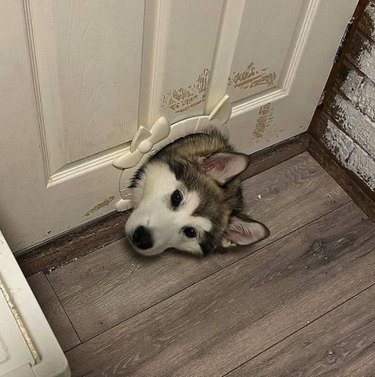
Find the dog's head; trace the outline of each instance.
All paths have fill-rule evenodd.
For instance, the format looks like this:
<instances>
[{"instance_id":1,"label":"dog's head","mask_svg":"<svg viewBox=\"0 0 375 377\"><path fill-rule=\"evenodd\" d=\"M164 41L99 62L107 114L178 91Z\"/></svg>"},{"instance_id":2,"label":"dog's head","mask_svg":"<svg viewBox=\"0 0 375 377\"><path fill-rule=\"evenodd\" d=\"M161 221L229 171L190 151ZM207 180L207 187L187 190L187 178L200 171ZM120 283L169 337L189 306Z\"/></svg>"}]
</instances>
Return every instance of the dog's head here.
<instances>
[{"instance_id":1,"label":"dog's head","mask_svg":"<svg viewBox=\"0 0 375 377\"><path fill-rule=\"evenodd\" d=\"M248 245L267 237L269 233L268 229L262 224L248 218L242 211L242 202L240 182L237 176L248 166L248 157L242 154L234 153L217 153L207 158L203 158L195 162L170 158L162 158L152 159L137 171L130 186L132 190L134 209L126 224L126 234L136 251L144 255L154 255L162 253L165 249L174 248L196 254L205 255L212 251L235 245Z\"/></svg>"}]
</instances>

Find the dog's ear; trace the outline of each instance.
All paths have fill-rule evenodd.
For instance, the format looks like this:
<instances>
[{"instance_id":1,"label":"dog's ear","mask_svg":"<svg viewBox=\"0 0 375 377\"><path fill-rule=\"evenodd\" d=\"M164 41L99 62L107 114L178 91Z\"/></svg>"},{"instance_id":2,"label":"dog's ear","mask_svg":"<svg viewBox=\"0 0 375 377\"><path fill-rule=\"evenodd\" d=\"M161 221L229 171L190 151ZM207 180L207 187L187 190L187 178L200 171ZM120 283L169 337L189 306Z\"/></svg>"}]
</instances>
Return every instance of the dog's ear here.
<instances>
[{"instance_id":1,"label":"dog's ear","mask_svg":"<svg viewBox=\"0 0 375 377\"><path fill-rule=\"evenodd\" d=\"M244 215L240 217L231 216L229 223L224 233L222 241L222 247L226 248L227 247L241 245L249 245L264 239L268 237L270 233L267 227L261 223L254 220L249 219Z\"/></svg>"},{"instance_id":2,"label":"dog's ear","mask_svg":"<svg viewBox=\"0 0 375 377\"><path fill-rule=\"evenodd\" d=\"M232 179L238 175L247 168L250 160L248 156L244 154L238 153L217 153L203 160L202 161L200 167L203 172L207 174L216 181L220 184L224 184Z\"/></svg>"}]
</instances>

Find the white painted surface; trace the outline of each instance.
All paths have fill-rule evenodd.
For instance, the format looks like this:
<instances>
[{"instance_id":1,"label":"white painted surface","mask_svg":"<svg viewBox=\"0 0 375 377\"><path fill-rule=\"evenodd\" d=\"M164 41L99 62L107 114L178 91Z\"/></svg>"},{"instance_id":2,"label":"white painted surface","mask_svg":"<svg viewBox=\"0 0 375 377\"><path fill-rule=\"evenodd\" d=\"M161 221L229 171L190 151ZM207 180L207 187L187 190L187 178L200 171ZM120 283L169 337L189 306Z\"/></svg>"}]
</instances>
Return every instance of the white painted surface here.
<instances>
[{"instance_id":1,"label":"white painted surface","mask_svg":"<svg viewBox=\"0 0 375 377\"><path fill-rule=\"evenodd\" d=\"M203 114L209 78L213 63L216 41L219 29L224 0L177 0L156 0L146 2L144 46L142 73L140 115L140 124L151 126L160 116L166 116L171 123L193 116Z\"/></svg>"},{"instance_id":2,"label":"white painted surface","mask_svg":"<svg viewBox=\"0 0 375 377\"><path fill-rule=\"evenodd\" d=\"M22 377L30 376L37 377L69 377L70 373L66 358L57 341L14 257L0 231L0 360L0 376L9 377L7 376Z\"/></svg>"},{"instance_id":3,"label":"white painted surface","mask_svg":"<svg viewBox=\"0 0 375 377\"><path fill-rule=\"evenodd\" d=\"M230 76L230 70L233 62L235 51L238 45L239 36L241 23L243 22L243 17L246 0L234 0L232 1L226 1L222 13L222 17L216 43L216 47L214 59L212 66L212 70L209 84L205 109L206 114L210 113L218 103L227 93L228 82L224 79Z\"/></svg>"},{"instance_id":4,"label":"white painted surface","mask_svg":"<svg viewBox=\"0 0 375 377\"><path fill-rule=\"evenodd\" d=\"M244 152L251 153L265 148L307 130L334 60L335 54L346 26L351 17L357 1L312 1L303 1L303 6L293 36L283 68L283 79L274 89L267 89L253 97L249 97L249 101L234 106L230 123L231 139L238 148ZM259 108L264 105L271 103L268 112L268 116L263 115L264 109ZM287 11L288 7L283 10Z\"/></svg>"},{"instance_id":5,"label":"white painted surface","mask_svg":"<svg viewBox=\"0 0 375 377\"><path fill-rule=\"evenodd\" d=\"M326 130L324 137L325 141L329 148L335 155L338 160L342 162L348 160L354 148L354 144L353 140L338 128L332 121L328 119L327 121Z\"/></svg>"},{"instance_id":6,"label":"white painted surface","mask_svg":"<svg viewBox=\"0 0 375 377\"><path fill-rule=\"evenodd\" d=\"M114 210L114 204L119 200L118 187L119 172L111 166L111 162L128 150L136 129L140 124L149 129L159 117L164 116L172 123L194 116L207 115L220 97L229 92L236 102L229 125L232 142L243 152L254 152L306 130L329 72L343 31L354 10L356 0L274 0L270 1L246 0L183 0L127 1L20 0L3 3L0 19L1 49L7 53L0 55L0 113L2 118L0 144L1 173L0 178L0 223L14 250L22 250ZM248 77L258 70L261 78L249 88L233 88L233 83ZM241 73L235 79L231 72ZM241 72L250 66L250 72Z\"/></svg>"},{"instance_id":7,"label":"white painted surface","mask_svg":"<svg viewBox=\"0 0 375 377\"><path fill-rule=\"evenodd\" d=\"M332 113L333 118L338 122L344 131L370 155L375 157L375 125L367 115L363 113L348 100L339 94L335 94L332 103L333 108Z\"/></svg>"},{"instance_id":8,"label":"white painted surface","mask_svg":"<svg viewBox=\"0 0 375 377\"><path fill-rule=\"evenodd\" d=\"M283 76L288 65L287 55L292 45L293 34L298 31L297 23L304 17L302 10L304 5L310 1L292 0L268 0L266 7L263 0L246 1L238 39L235 48L232 66L229 75L229 82L228 93L234 103L250 99L250 97L269 89L282 86ZM251 65L251 69L247 68Z\"/></svg>"},{"instance_id":9,"label":"white painted surface","mask_svg":"<svg viewBox=\"0 0 375 377\"><path fill-rule=\"evenodd\" d=\"M338 84L338 90L332 92L324 108L331 118L326 120L327 124L324 135L323 141L341 164L356 174L375 192L375 82L370 78L374 78L375 56L375 41L371 39L371 24L375 26L375 4L371 1L367 6L358 24L359 30L355 31L354 37L351 47L348 51L343 62L346 71L345 78Z\"/></svg>"},{"instance_id":10,"label":"white painted surface","mask_svg":"<svg viewBox=\"0 0 375 377\"><path fill-rule=\"evenodd\" d=\"M338 128L336 124L329 120L328 119L327 127L324 136L324 141L329 150L333 153L339 162L344 166L355 173L357 175L368 185L371 190L375 191L375 162L373 158L357 144L346 134Z\"/></svg>"},{"instance_id":11,"label":"white painted surface","mask_svg":"<svg viewBox=\"0 0 375 377\"><path fill-rule=\"evenodd\" d=\"M82 159L129 141L136 129L138 118L138 104L142 43L143 1L138 0L116 1L86 1L24 0L28 25L30 54L34 62L33 80L36 85L36 96L39 100L38 107L43 146L49 177L62 169L68 164L75 163Z\"/></svg>"},{"instance_id":12,"label":"white painted surface","mask_svg":"<svg viewBox=\"0 0 375 377\"><path fill-rule=\"evenodd\" d=\"M339 88L345 95L355 106L359 108L361 112L365 114L375 123L375 84L367 77L362 73L354 69L354 67L348 63L347 64L348 74L344 81Z\"/></svg>"},{"instance_id":13,"label":"white painted surface","mask_svg":"<svg viewBox=\"0 0 375 377\"><path fill-rule=\"evenodd\" d=\"M25 340L22 335L5 298L1 292L0 294L0 311L1 315L0 326L0 377L16 369L21 365L30 363L32 366L35 362Z\"/></svg>"},{"instance_id":14,"label":"white painted surface","mask_svg":"<svg viewBox=\"0 0 375 377\"><path fill-rule=\"evenodd\" d=\"M351 58L351 59L363 73L367 76L373 81L375 81L375 68L374 64L375 56L375 47L373 43L368 39L364 36L359 33L357 33L352 45L354 49L355 53Z\"/></svg>"},{"instance_id":15,"label":"white painted surface","mask_svg":"<svg viewBox=\"0 0 375 377\"><path fill-rule=\"evenodd\" d=\"M373 23L375 20L375 3L370 1L366 8L364 13L367 18L367 19L372 20ZM370 27L369 33L370 31L370 35L369 36L373 39L371 40L375 40L375 29L373 28L371 29Z\"/></svg>"}]
</instances>

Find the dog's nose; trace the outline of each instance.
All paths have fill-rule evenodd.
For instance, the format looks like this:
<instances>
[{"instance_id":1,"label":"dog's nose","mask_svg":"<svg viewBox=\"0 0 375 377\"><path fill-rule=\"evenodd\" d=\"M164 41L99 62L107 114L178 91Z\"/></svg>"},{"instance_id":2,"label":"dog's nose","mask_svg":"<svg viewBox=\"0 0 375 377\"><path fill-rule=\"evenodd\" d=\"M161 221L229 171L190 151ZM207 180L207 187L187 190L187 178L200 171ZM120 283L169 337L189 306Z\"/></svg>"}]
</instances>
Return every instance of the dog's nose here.
<instances>
[{"instance_id":1,"label":"dog's nose","mask_svg":"<svg viewBox=\"0 0 375 377\"><path fill-rule=\"evenodd\" d=\"M138 226L135 230L132 236L132 241L134 245L140 249L144 249L143 250L151 248L153 245L153 241L151 233L147 228L143 226Z\"/></svg>"}]
</instances>

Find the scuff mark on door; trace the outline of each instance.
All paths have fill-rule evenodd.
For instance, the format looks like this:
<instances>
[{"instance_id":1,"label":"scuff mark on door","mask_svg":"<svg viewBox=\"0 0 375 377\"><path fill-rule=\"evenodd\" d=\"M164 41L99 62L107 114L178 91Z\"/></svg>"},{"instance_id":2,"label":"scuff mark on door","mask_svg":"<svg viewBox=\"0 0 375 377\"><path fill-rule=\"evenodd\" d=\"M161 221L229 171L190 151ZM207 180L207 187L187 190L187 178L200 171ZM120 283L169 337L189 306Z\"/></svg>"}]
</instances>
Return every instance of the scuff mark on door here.
<instances>
[{"instance_id":1,"label":"scuff mark on door","mask_svg":"<svg viewBox=\"0 0 375 377\"><path fill-rule=\"evenodd\" d=\"M85 215L86 217L91 215L100 209L106 206L107 206L114 200L115 196L110 196L102 202L98 204L88 211Z\"/></svg>"},{"instance_id":2,"label":"scuff mark on door","mask_svg":"<svg viewBox=\"0 0 375 377\"><path fill-rule=\"evenodd\" d=\"M263 135L266 128L267 127L271 124L273 120L272 107L271 103L267 103L259 108L259 114L256 122L256 126L253 135L256 138L261 138Z\"/></svg>"}]
</instances>

